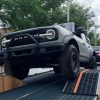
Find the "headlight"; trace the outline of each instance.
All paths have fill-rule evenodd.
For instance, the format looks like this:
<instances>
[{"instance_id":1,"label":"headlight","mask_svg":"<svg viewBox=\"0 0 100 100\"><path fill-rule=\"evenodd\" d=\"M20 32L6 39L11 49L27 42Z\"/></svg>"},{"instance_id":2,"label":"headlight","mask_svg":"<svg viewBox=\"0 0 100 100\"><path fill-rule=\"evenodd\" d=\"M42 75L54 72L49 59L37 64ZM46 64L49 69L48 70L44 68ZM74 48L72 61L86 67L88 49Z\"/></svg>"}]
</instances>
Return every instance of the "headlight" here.
<instances>
[{"instance_id":1,"label":"headlight","mask_svg":"<svg viewBox=\"0 0 100 100\"><path fill-rule=\"evenodd\" d=\"M39 36L43 38L48 38L46 39L51 40L55 38L55 31L52 29L48 29L50 30L47 30L45 34L39 34Z\"/></svg>"},{"instance_id":2,"label":"headlight","mask_svg":"<svg viewBox=\"0 0 100 100\"><path fill-rule=\"evenodd\" d=\"M6 44L11 41L9 40L11 39L7 40L6 38L3 38L2 41L2 46L5 47L6 47Z\"/></svg>"},{"instance_id":3,"label":"headlight","mask_svg":"<svg viewBox=\"0 0 100 100\"><path fill-rule=\"evenodd\" d=\"M46 35L47 33L47 39L49 39L50 40L55 38L55 31L52 29L48 30L47 29Z\"/></svg>"}]
</instances>

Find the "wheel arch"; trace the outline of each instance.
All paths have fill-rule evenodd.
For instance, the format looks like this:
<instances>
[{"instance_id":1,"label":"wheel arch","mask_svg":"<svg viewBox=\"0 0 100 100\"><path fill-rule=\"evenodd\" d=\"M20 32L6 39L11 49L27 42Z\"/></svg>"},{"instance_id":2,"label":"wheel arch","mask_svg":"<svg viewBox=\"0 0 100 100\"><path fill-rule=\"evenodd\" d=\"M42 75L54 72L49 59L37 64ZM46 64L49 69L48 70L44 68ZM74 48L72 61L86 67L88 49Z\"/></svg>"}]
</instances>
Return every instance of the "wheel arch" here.
<instances>
[{"instance_id":1,"label":"wheel arch","mask_svg":"<svg viewBox=\"0 0 100 100\"><path fill-rule=\"evenodd\" d=\"M65 44L67 45L71 45L71 44L75 46L77 48L78 52L79 53L80 53L78 44L76 40L75 39L71 39Z\"/></svg>"}]
</instances>

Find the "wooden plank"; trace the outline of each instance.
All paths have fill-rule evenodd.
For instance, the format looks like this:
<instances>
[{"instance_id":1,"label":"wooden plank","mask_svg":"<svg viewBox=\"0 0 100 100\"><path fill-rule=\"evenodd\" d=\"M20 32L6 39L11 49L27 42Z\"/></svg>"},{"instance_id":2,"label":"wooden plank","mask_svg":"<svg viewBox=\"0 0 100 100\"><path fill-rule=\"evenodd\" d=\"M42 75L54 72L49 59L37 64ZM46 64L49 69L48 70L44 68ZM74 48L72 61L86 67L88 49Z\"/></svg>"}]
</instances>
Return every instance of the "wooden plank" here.
<instances>
[{"instance_id":1,"label":"wooden plank","mask_svg":"<svg viewBox=\"0 0 100 100\"><path fill-rule=\"evenodd\" d=\"M0 93L13 89L24 85L26 84L20 80L15 78L11 76L6 75L2 75L1 77L0 75Z\"/></svg>"}]
</instances>

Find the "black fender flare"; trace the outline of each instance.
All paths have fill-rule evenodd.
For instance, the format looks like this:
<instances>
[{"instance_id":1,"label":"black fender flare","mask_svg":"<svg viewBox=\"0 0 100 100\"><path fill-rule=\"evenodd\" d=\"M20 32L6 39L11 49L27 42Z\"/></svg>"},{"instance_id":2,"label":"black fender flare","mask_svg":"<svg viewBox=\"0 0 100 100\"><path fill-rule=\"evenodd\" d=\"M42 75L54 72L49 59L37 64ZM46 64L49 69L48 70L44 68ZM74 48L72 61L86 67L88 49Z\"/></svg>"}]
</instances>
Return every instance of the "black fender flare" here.
<instances>
[{"instance_id":1,"label":"black fender flare","mask_svg":"<svg viewBox=\"0 0 100 100\"><path fill-rule=\"evenodd\" d=\"M63 39L63 43L64 45L73 44L77 49L79 54L80 52L79 47L77 42L72 36L70 37L66 37Z\"/></svg>"}]
</instances>

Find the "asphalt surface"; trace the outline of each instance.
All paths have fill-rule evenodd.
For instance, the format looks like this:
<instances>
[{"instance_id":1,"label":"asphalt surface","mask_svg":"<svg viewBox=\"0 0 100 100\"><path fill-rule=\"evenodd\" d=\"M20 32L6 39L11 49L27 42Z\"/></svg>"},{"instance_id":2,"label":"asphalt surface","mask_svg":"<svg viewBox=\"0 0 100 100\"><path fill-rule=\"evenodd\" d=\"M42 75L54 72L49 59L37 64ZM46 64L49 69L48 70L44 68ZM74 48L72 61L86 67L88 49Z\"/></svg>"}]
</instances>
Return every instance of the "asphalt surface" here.
<instances>
[{"instance_id":1,"label":"asphalt surface","mask_svg":"<svg viewBox=\"0 0 100 100\"><path fill-rule=\"evenodd\" d=\"M67 94L63 94L62 91L63 88L65 84L65 80L64 82L62 78L60 75L53 74L55 73L53 71L49 71L51 72L44 73L37 75L31 76L27 78L24 80L23 80L26 84L27 85L11 90L7 92L3 93L0 94L0 100L75 100L74 95L73 95L72 99L68 99L70 98L68 97L72 98L71 97L69 94L67 97ZM86 98L88 97L83 97L83 99L81 100L86 100ZM91 96L90 99L88 98L87 100L92 100ZM98 70L100 70L100 67L98 67ZM80 100L82 99L78 99L76 100Z\"/></svg>"}]
</instances>

